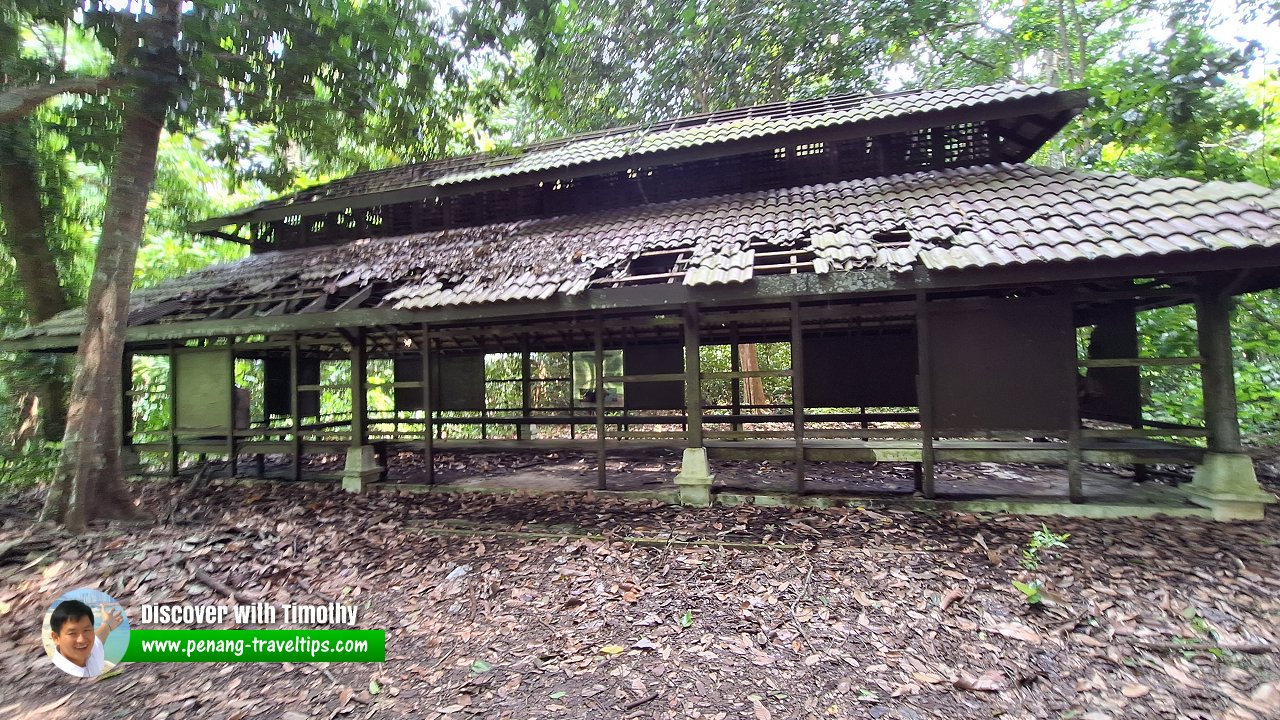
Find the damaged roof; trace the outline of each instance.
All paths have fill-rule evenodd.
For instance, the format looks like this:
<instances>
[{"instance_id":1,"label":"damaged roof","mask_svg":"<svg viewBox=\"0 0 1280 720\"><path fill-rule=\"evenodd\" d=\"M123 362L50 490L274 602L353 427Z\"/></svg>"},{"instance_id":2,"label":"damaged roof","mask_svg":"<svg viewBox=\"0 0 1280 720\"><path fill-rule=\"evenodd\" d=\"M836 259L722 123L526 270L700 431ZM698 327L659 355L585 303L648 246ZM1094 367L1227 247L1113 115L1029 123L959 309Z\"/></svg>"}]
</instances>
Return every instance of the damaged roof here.
<instances>
[{"instance_id":1,"label":"damaged roof","mask_svg":"<svg viewBox=\"0 0 1280 720\"><path fill-rule=\"evenodd\" d=\"M390 201L403 202L407 193L423 198L450 192L467 192L466 185L524 177L530 181L548 173L566 179L590 173L601 163L617 160L642 166L666 155L697 149L700 154L735 154L745 141L787 138L808 131L842 127L871 137L885 130L875 128L877 122L894 121L896 131L904 123L913 127L930 127L947 113L963 112L966 120L1048 113L1053 119L1038 118L1035 123L1045 138L1057 129L1084 106L1088 96L1082 91L1013 83L973 87L909 91L878 95L836 95L812 100L772 103L566 137L507 151L483 153L360 173L192 226L192 231L203 232L240 222L332 211L333 200L344 207L365 207ZM1034 152L1039 142L1024 147L1026 153Z\"/></svg>"},{"instance_id":2,"label":"damaged roof","mask_svg":"<svg viewBox=\"0 0 1280 720\"><path fill-rule=\"evenodd\" d=\"M1007 267L1280 246L1280 193L1249 183L1199 182L1187 179L1144 179L1128 176L1006 163L680 201L587 214L454 229L312 249L264 253L208 268L133 294L130 325L293 314L361 308L416 309L579 295L593 288L657 282L712 286L744 282L765 273L856 273L870 270L906 273L916 268L961 272L974 268ZM10 338L77 334L82 318L73 310Z\"/></svg>"}]
</instances>

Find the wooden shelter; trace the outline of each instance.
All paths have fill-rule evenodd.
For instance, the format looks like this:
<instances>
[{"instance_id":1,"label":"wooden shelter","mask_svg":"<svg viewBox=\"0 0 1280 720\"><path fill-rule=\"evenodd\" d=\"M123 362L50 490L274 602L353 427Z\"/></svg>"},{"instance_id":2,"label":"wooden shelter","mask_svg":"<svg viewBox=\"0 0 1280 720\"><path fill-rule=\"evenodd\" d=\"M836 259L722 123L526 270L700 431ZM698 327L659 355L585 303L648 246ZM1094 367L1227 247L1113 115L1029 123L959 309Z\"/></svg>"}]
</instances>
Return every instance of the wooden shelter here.
<instances>
[{"instance_id":1,"label":"wooden shelter","mask_svg":"<svg viewBox=\"0 0 1280 720\"><path fill-rule=\"evenodd\" d=\"M356 490L379 477L384 448L416 449L431 459L442 448L579 446L599 453L597 487L608 487L604 458L617 446L683 447L680 489L684 502L711 502L716 458L765 458L793 463L796 493L804 494L807 461L916 462L920 494L935 497L934 466L938 461L1063 463L1069 470L1064 496L1081 503L1081 463L1197 464L1197 477L1184 492L1219 518L1258 517L1271 496L1261 491L1239 442L1228 311L1231 295L1280 286L1280 194L1254 185L1151 179L1027 165L1026 160L1085 106L1084 92L1006 85L770 104L564 138L503 154L480 154L360 174L196 225L195 232L251 245L252 255L135 293L127 353L169 356L168 427L125 433L124 444L167 453L174 474L182 453L291 454L299 477L304 454L346 449L345 485ZM1144 418L1140 368L1172 365L1198 366L1203 381L1204 424L1189 428ZM1141 357L1137 312L1194 302L1199 325L1199 354L1185 357ZM74 350L83 316L73 311L7 339L4 349ZM236 427L233 372L238 358L263 363L262 411L248 427ZM486 401L486 354L518 354L519 407L493 408ZM394 411L369 412L368 367L378 359L394 366ZM737 345L787 343L789 366L743 370ZM768 408L744 404L742 380L780 377L791 400ZM700 347L730 345L731 369L702 372ZM565 376L534 375L531 356L562 353ZM322 414L321 393L347 393L346 412ZM332 387L322 363L347 366L350 386ZM728 403L707 403L706 384L729 383ZM444 437L441 426L480 428L479 439Z\"/></svg>"}]
</instances>

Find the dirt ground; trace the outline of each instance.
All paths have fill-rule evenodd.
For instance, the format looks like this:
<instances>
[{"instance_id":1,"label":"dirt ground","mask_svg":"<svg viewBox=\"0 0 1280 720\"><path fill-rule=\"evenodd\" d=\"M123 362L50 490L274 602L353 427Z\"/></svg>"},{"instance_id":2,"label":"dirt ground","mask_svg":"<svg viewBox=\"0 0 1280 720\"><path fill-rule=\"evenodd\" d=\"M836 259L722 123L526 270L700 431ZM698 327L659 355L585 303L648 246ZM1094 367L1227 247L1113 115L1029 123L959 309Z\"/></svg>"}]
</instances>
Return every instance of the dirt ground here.
<instances>
[{"instance_id":1,"label":"dirt ground","mask_svg":"<svg viewBox=\"0 0 1280 720\"><path fill-rule=\"evenodd\" d=\"M99 527L84 537L67 537L31 523L40 501L36 492L0 500L0 718L231 718L749 718L1267 718L1280 708L1280 513L1273 508L1262 523L1229 525L1185 520L1047 520L1053 532L1070 533L1065 550L1043 552L1038 570L1021 567L1022 553L1041 519L873 508L824 510L748 507L695 509L591 497L454 494L357 496L280 484L254 487L213 485L184 496L183 483L136 484L142 504L167 521L151 525ZM197 574L252 601L357 604L361 627L388 630L386 664L132 664L102 681L74 680L51 666L38 639L41 616L60 593L79 586L99 587L133 609L145 603L234 603ZM1033 607L1011 583L1043 582L1045 602Z\"/></svg>"}]
</instances>

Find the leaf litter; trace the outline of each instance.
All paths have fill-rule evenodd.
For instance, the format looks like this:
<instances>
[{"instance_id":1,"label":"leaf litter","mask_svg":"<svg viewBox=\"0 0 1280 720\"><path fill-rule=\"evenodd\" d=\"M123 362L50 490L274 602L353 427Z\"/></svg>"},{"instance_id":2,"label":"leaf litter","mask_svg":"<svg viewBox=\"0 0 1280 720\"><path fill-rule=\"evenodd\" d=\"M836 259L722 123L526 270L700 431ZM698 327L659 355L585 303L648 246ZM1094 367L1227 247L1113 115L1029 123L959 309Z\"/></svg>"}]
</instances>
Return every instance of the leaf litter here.
<instances>
[{"instance_id":1,"label":"leaf litter","mask_svg":"<svg viewBox=\"0 0 1280 720\"><path fill-rule=\"evenodd\" d=\"M214 483L183 499L165 526L103 526L77 538L32 523L40 499L32 493L0 499L0 546L17 542L0 564L0 717L69 719L108 716L160 718L545 718L606 716L636 718L965 718L1120 717L1267 718L1280 694L1280 594L1280 514L1272 509L1262 523L1227 525L1188 520L1049 520L1054 532L1070 532L1070 545L1028 572L1017 559L1041 519L877 508L816 510L743 506L694 510L603 496L462 494L356 496L312 485ZM147 603L234 603L230 593L271 603L347 603L360 608L359 627L388 630L386 664L127 665L100 682L76 683L50 666L38 639L39 618L59 593L81 586L98 587L132 609ZM182 484L146 483L134 486L145 506L167 508L184 491ZM1036 582L1056 602L1031 605L1012 582Z\"/></svg>"}]
</instances>

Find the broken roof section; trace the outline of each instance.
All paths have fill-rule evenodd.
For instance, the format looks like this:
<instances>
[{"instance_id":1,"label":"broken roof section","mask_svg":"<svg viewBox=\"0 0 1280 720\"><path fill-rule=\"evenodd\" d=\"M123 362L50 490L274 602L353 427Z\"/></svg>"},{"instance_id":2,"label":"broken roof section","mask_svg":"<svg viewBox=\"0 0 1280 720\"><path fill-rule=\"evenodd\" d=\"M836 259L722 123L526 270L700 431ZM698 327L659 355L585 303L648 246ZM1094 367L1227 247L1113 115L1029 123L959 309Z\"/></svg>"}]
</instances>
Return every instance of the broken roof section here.
<instances>
[{"instance_id":1,"label":"broken roof section","mask_svg":"<svg viewBox=\"0 0 1280 720\"><path fill-rule=\"evenodd\" d=\"M214 266L133 294L130 325L287 316L360 309L418 310L472 304L580 295L590 289L641 284L722 286L776 273L832 274L844 271L949 272L1122 258L1142 258L1245 248L1280 248L1280 192L1247 183L1202 183L1186 179L1141 179L1132 176L1009 164L955 169L681 201L593 213L357 241L327 248L262 253L231 264ZM46 347L74 346L82 319L80 311L71 311L10 338L50 337Z\"/></svg>"},{"instance_id":2,"label":"broken roof section","mask_svg":"<svg viewBox=\"0 0 1280 720\"><path fill-rule=\"evenodd\" d=\"M548 180L560 180L676 162L738 155L802 141L816 132L824 139L871 137L963 122L1001 121L1001 146L995 160L1024 161L1086 105L1087 93L1042 86L1008 84L954 89L911 91L880 95L842 95L804 101L767 104L573 136L531 145L508 153L484 153L362 173L267 202L239 212L193 224L192 232L211 232L225 226L405 202L444 195L466 194Z\"/></svg>"}]
</instances>

